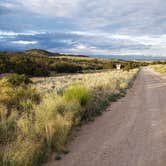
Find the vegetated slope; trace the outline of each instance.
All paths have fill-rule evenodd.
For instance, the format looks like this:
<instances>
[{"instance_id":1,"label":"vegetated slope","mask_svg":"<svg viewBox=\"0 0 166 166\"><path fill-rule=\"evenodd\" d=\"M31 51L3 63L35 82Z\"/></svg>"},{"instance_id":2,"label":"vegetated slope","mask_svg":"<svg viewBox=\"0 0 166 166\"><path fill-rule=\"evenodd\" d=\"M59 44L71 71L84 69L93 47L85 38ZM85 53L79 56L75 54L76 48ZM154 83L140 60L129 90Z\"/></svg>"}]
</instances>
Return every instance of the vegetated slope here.
<instances>
[{"instance_id":1,"label":"vegetated slope","mask_svg":"<svg viewBox=\"0 0 166 166\"><path fill-rule=\"evenodd\" d=\"M39 49L32 49L24 51L25 54L31 56L36 56L40 57L44 56L42 57L46 56L44 57L48 56L52 56L56 57L59 56L63 57L63 56L65 57L82 58L80 57L85 58L91 58L89 56L81 55L75 55L69 54L55 53L50 52L45 50Z\"/></svg>"},{"instance_id":2,"label":"vegetated slope","mask_svg":"<svg viewBox=\"0 0 166 166\"><path fill-rule=\"evenodd\" d=\"M165 97L166 99L166 90L165 85L166 79L161 79L159 76L147 69L143 69L139 74L132 89L128 93L125 98L123 98L109 107L106 112L101 117L97 118L95 122L89 124L83 127L73 142L69 145L70 153L67 155L62 157L62 160L56 162L53 158L46 166L107 166L165 166L166 160L166 140L165 138L166 114L165 110L166 106Z\"/></svg>"},{"instance_id":3,"label":"vegetated slope","mask_svg":"<svg viewBox=\"0 0 166 166\"><path fill-rule=\"evenodd\" d=\"M142 66L148 65L150 63L139 61L126 61L120 60L102 59L92 58L83 56L67 55L60 54L56 53L52 53L44 50L34 49L32 50L28 50L24 52L0 52L0 74L3 73L13 73L24 74L32 76L53 76L57 74L58 73L79 73L92 71L96 70L111 69L111 70L116 68L116 64L121 64L123 70L128 70Z\"/></svg>"},{"instance_id":4,"label":"vegetated slope","mask_svg":"<svg viewBox=\"0 0 166 166\"><path fill-rule=\"evenodd\" d=\"M32 50L28 50L24 52L26 56L27 55L30 56L43 57L52 56L61 55L57 53L52 53L45 50L39 49L30 49Z\"/></svg>"}]
</instances>

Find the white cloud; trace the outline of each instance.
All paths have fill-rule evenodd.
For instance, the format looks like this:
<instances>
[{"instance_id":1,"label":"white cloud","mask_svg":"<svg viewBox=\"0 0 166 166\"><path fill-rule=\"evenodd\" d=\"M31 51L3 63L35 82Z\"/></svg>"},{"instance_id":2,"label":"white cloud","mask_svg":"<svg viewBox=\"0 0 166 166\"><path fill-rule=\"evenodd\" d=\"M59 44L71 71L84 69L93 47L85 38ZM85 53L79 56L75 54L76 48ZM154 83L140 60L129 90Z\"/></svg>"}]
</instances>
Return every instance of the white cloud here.
<instances>
[{"instance_id":1,"label":"white cloud","mask_svg":"<svg viewBox=\"0 0 166 166\"><path fill-rule=\"evenodd\" d=\"M4 31L0 30L0 36L18 36L19 35L30 36L28 35L33 36L39 34L44 34L47 32L39 32L35 31L23 32L18 32L8 31Z\"/></svg>"},{"instance_id":2,"label":"white cloud","mask_svg":"<svg viewBox=\"0 0 166 166\"><path fill-rule=\"evenodd\" d=\"M6 2L0 2L0 6L3 7L10 9L13 9L17 7L17 3L15 4L16 3Z\"/></svg>"},{"instance_id":3,"label":"white cloud","mask_svg":"<svg viewBox=\"0 0 166 166\"><path fill-rule=\"evenodd\" d=\"M159 48L153 48L149 50L148 49L146 50L134 50L126 49L128 50L124 49L116 50L103 49L92 47L81 47L81 50L80 47L73 47L75 48L67 49L64 51L67 53L81 54L88 55L117 55L117 56L119 55L124 56L128 55L135 56L133 55L146 56L155 56L166 57L166 48L162 49L162 50Z\"/></svg>"},{"instance_id":4,"label":"white cloud","mask_svg":"<svg viewBox=\"0 0 166 166\"><path fill-rule=\"evenodd\" d=\"M85 36L93 37L102 39L103 37L103 41L107 39L122 41L124 41L128 43L130 42L132 44L141 44L147 46L159 46L163 47L165 46L166 48L166 34L156 35L139 35L141 36L134 35L130 35L116 34L100 32L99 31L94 32L78 31L73 31L70 33L75 34Z\"/></svg>"},{"instance_id":5,"label":"white cloud","mask_svg":"<svg viewBox=\"0 0 166 166\"><path fill-rule=\"evenodd\" d=\"M129 35L115 34L99 32L83 32L79 31L73 32L75 31L71 32L74 34L74 33L82 36L87 37L87 44L79 43L78 42L75 46L68 50L68 51L79 54L87 54L108 55L141 55L150 56L148 55L155 56L161 56L166 57L166 36L165 34L161 35L145 35L139 36ZM109 49L109 44L110 46L115 45L115 47ZM104 44L104 48L102 47Z\"/></svg>"},{"instance_id":6,"label":"white cloud","mask_svg":"<svg viewBox=\"0 0 166 166\"><path fill-rule=\"evenodd\" d=\"M69 52L73 52L78 54L82 54L93 53L91 52L96 53L96 48L97 47L93 46L86 45L82 43L78 43L76 44L70 49L68 49Z\"/></svg>"},{"instance_id":7,"label":"white cloud","mask_svg":"<svg viewBox=\"0 0 166 166\"><path fill-rule=\"evenodd\" d=\"M93 1L85 0L25 0L27 1L19 0L8 0L5 5L10 8L12 6L17 6L17 8L27 11L27 10L33 12L35 17L37 14L42 15L49 16L51 17L72 18L71 22L79 28L86 30L97 30L99 29L104 31L128 34L142 33L155 34L159 34L164 32L166 28L165 18L166 18L165 12L166 2L165 0L122 0L118 1L114 0L97 0Z\"/></svg>"},{"instance_id":8,"label":"white cloud","mask_svg":"<svg viewBox=\"0 0 166 166\"><path fill-rule=\"evenodd\" d=\"M24 1L20 0L17 0L22 6L35 13L38 13L42 15L46 15L62 17L69 17L78 9L78 5L82 0L50 0L44 1L46 0L28 0Z\"/></svg>"},{"instance_id":9,"label":"white cloud","mask_svg":"<svg viewBox=\"0 0 166 166\"><path fill-rule=\"evenodd\" d=\"M88 48L86 45L82 44L77 44L75 47L75 49L80 50L87 50Z\"/></svg>"},{"instance_id":10,"label":"white cloud","mask_svg":"<svg viewBox=\"0 0 166 166\"><path fill-rule=\"evenodd\" d=\"M154 46L166 46L166 36L165 34L161 35L151 36L144 35L140 36L136 36L124 35L115 34L115 35L110 36L115 39L122 40L130 41L134 43L137 43L149 46L149 45Z\"/></svg>"},{"instance_id":11,"label":"white cloud","mask_svg":"<svg viewBox=\"0 0 166 166\"><path fill-rule=\"evenodd\" d=\"M165 56L166 48L166 15L165 11L166 5L166 0L97 0L94 1L84 0L13 0L4 0L4 2L0 2L0 6L10 9L21 9L15 13L20 14L17 20L13 22L13 27L16 21L18 26L24 29L32 28L41 29L44 27L48 33L42 32L33 31L23 32L16 32L12 31L12 21L10 25L4 15L1 23L0 28L9 27L5 29L11 29L11 31L0 31L0 39L8 38L8 41L16 40L15 44L20 44L24 45L33 43L27 43L31 41L41 40L42 46L47 46L43 48L54 47L54 42L57 43L58 52L62 49L73 52L91 54L110 54L125 55L129 54L156 55ZM22 21L29 11L33 13L31 18L27 17L27 21ZM51 36L51 31L56 31L57 28L62 33L58 33ZM39 38L35 37L38 34L46 34ZM53 25L51 21L56 21ZM9 18L10 14L6 17ZM29 28L23 28L27 26ZM23 38L19 37L23 35ZM32 38L28 36L33 36Z\"/></svg>"},{"instance_id":12,"label":"white cloud","mask_svg":"<svg viewBox=\"0 0 166 166\"><path fill-rule=\"evenodd\" d=\"M13 44L23 45L27 45L36 44L39 42L37 41L28 41L20 40L18 41L12 41Z\"/></svg>"}]
</instances>

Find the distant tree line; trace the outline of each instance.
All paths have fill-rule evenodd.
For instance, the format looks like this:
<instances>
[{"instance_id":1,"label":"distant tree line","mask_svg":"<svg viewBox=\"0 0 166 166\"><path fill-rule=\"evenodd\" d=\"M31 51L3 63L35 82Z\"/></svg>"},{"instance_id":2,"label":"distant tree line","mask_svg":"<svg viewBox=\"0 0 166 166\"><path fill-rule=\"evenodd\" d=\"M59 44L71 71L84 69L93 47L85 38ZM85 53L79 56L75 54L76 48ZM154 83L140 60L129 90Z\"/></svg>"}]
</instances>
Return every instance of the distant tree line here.
<instances>
[{"instance_id":1,"label":"distant tree line","mask_svg":"<svg viewBox=\"0 0 166 166\"><path fill-rule=\"evenodd\" d=\"M23 54L5 54L1 53L0 56L0 73L13 73L24 74L34 76L48 76L49 74L49 70L47 61L40 59L27 57L22 55Z\"/></svg>"},{"instance_id":2,"label":"distant tree line","mask_svg":"<svg viewBox=\"0 0 166 166\"><path fill-rule=\"evenodd\" d=\"M116 68L116 64L121 64L123 70L128 70L139 67L140 66L145 66L149 64L149 63L142 61L130 61L118 60L102 59L82 58L64 57L57 56L53 57L38 55L36 51L35 52L35 56L33 56L33 52L31 50L30 54L29 54L22 52L18 53L8 52L1 52L0 55L0 73L12 73L25 74L31 76L49 76L51 72L58 73L79 73L84 71L93 70L111 69L115 69ZM162 61L157 61L155 62L151 62L154 63L166 63ZM41 52L38 53L41 54Z\"/></svg>"}]
</instances>

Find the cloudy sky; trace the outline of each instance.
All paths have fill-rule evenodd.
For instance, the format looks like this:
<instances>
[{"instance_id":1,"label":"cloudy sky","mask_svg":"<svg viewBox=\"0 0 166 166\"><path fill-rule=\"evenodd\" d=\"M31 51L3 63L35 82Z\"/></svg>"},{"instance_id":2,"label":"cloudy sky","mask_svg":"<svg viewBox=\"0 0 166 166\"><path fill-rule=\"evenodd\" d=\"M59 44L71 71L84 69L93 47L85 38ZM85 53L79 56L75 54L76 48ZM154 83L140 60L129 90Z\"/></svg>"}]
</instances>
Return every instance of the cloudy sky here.
<instances>
[{"instance_id":1,"label":"cloudy sky","mask_svg":"<svg viewBox=\"0 0 166 166\"><path fill-rule=\"evenodd\" d=\"M96 0L92 1L88 0L14 0L0 0L0 50L24 50L34 48L40 48L55 52L80 54L95 55L132 55L159 56L166 57L166 0Z\"/></svg>"}]
</instances>

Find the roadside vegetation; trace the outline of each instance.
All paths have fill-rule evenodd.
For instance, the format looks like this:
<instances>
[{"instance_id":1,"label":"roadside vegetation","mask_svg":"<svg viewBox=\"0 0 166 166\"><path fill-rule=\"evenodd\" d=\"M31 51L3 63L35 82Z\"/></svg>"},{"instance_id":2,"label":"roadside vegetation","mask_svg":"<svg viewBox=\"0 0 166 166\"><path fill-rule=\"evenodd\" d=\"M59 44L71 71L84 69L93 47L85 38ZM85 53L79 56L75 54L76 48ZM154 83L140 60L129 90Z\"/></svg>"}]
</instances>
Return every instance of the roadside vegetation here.
<instances>
[{"instance_id":1,"label":"roadside vegetation","mask_svg":"<svg viewBox=\"0 0 166 166\"><path fill-rule=\"evenodd\" d=\"M38 166L42 163L45 162L53 151L57 153L56 159L60 159L60 153L65 153L68 151L65 146L73 129L84 121L93 120L95 116L100 115L102 112L111 101L115 101L119 98L125 95L126 90L132 83L139 69L135 69L127 71L110 71L98 73L84 74L71 75L59 77L51 78L51 85L49 84L50 78L44 78L44 80L35 80L33 84L27 76L23 75L13 74L5 77L0 80L0 94L1 92L0 101L0 166Z\"/></svg>"},{"instance_id":2,"label":"roadside vegetation","mask_svg":"<svg viewBox=\"0 0 166 166\"><path fill-rule=\"evenodd\" d=\"M157 65L154 65L150 67L155 70L157 72L161 73L162 74L166 74L166 64L161 64Z\"/></svg>"}]
</instances>

